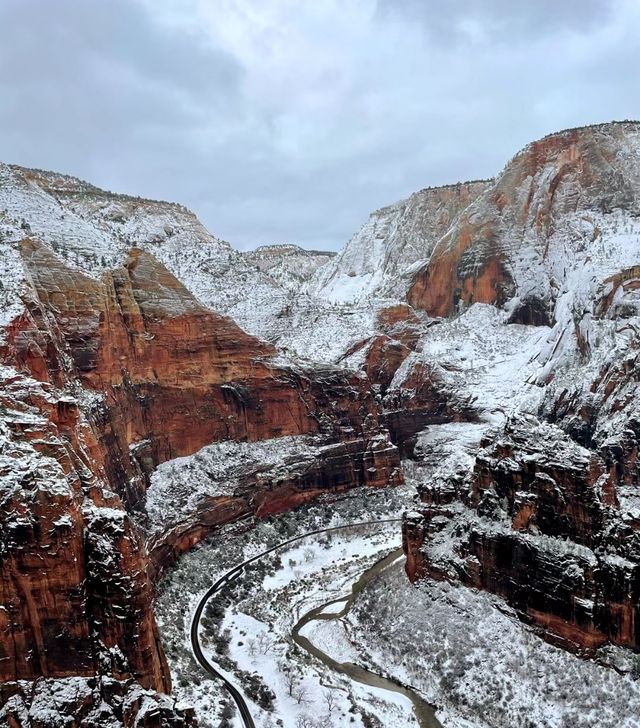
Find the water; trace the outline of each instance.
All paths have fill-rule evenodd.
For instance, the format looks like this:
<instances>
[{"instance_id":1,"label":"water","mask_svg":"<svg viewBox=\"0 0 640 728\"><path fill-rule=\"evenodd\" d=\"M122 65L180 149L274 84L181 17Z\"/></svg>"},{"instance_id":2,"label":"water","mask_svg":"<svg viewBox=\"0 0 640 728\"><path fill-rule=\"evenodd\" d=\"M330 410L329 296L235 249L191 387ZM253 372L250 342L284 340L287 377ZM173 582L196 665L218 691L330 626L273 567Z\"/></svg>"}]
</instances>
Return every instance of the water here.
<instances>
[{"instance_id":1,"label":"water","mask_svg":"<svg viewBox=\"0 0 640 728\"><path fill-rule=\"evenodd\" d=\"M335 660L321 650L300 633L303 627L313 621L340 619L348 613L359 593L386 568L399 559L402 555L402 548L393 551L364 572L352 586L351 593L348 598L340 597L311 610L302 616L292 630L293 639L299 646L311 654L331 669L365 685L386 690L402 695L411 701L415 717L420 728L443 728L435 716L435 709L425 701L412 689L393 679L385 678L362 667L349 662L341 663ZM344 606L339 612L324 613L329 606L343 602Z\"/></svg>"}]
</instances>

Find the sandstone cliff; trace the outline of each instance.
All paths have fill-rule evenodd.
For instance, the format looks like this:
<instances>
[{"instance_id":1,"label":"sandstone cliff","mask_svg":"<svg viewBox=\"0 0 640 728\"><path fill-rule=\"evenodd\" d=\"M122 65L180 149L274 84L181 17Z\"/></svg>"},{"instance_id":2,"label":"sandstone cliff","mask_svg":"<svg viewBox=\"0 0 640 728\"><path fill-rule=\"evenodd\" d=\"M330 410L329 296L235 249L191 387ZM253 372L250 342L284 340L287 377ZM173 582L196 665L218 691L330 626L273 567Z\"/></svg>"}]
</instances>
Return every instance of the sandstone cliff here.
<instances>
[{"instance_id":1,"label":"sandstone cliff","mask_svg":"<svg viewBox=\"0 0 640 728\"><path fill-rule=\"evenodd\" d=\"M455 580L501 594L548 637L574 649L590 649L608 642L639 647L637 573L638 401L637 353L640 342L637 267L640 256L640 172L637 162L640 145L640 125L631 122L568 130L534 143L515 156L492 186L471 205L437 245L429 262L416 274L408 298L414 306L440 321L421 339L415 365L436 364L453 374L450 384L459 393L470 392L477 422L449 431L455 445L443 446L434 427L419 436L419 445L427 460L419 489L425 510L408 518L404 528L410 578L426 575Z\"/></svg>"},{"instance_id":2,"label":"sandstone cliff","mask_svg":"<svg viewBox=\"0 0 640 728\"><path fill-rule=\"evenodd\" d=\"M260 440L307 434L318 436L321 447L310 459L305 473L271 481L245 469L242 489L230 499L210 500L180 512L178 521L154 539L154 574L183 550L194 545L218 524L248 514L275 513L331 489L400 482L398 451L389 443L379 423L379 412L365 380L348 371L334 368L304 369L275 361L275 348L243 332L233 321L206 308L150 253L133 248L122 267L104 273L98 281L64 262L40 241L25 237L19 245L25 281L22 291L24 310L7 325L2 352L4 362L24 373L15 377L29 401L41 390L36 410L25 418L8 417L9 432L37 445L24 475L18 478L17 458L8 461L6 473L6 521L3 528L2 598L5 605L0 679L13 680L80 675L108 675L120 680L133 677L146 687L165 692L171 687L153 616L149 564L139 531L123 508L123 503L145 527L145 495L151 473L163 461L192 454L209 443L222 440ZM67 396L64 392L76 392L80 402Z\"/></svg>"},{"instance_id":3,"label":"sandstone cliff","mask_svg":"<svg viewBox=\"0 0 640 728\"><path fill-rule=\"evenodd\" d=\"M153 703L178 725L192 721L159 696L141 698L139 686L163 693L170 685L151 609L151 577L222 523L248 515L275 513L329 490L400 482L399 448L413 459L409 467L422 502L404 525L408 575L453 580L498 593L547 637L573 649L591 649L608 642L639 648L638 438L640 295L640 125L621 123L562 132L525 147L495 179L422 191L375 214L338 257L329 257L279 245L242 255L211 235L180 205L114 195L70 177L0 164L0 317L2 471L0 665L9 720L32 711L40 698L25 682L42 674L63 681L82 675L76 712L88 716L102 698L123 724L144 724L142 706Z\"/></svg>"},{"instance_id":4,"label":"sandstone cliff","mask_svg":"<svg viewBox=\"0 0 640 728\"><path fill-rule=\"evenodd\" d=\"M429 261L416 275L408 293L408 301L435 316L449 316L460 307L476 302L508 305L513 321L528 324L548 324L554 320L554 305L562 293L568 267L585 247L595 248L597 241L602 242L601 218L621 208L635 218L640 210L639 181L636 157L640 125L630 122L568 130L532 143L514 157L490 186L461 214L460 218L438 242Z\"/></svg>"},{"instance_id":5,"label":"sandstone cliff","mask_svg":"<svg viewBox=\"0 0 640 728\"><path fill-rule=\"evenodd\" d=\"M150 605L152 594L145 549L119 498L108 490L102 465L91 453L98 451L96 439L76 400L45 384L40 383L3 367L0 399L2 406L1 518L2 564L0 575L0 682L33 679L39 676L58 677L107 673L118 679L133 677L146 687L163 692L170 688L170 679Z\"/></svg>"},{"instance_id":6,"label":"sandstone cliff","mask_svg":"<svg viewBox=\"0 0 640 728\"><path fill-rule=\"evenodd\" d=\"M481 180L425 189L415 193L406 199L372 213L368 220L331 262L318 270L308 286L312 292L338 302L349 302L372 295L395 298L404 295L407 285L404 280L412 266L429 259L437 242L449 229L461 213L489 187L490 181Z\"/></svg>"}]
</instances>

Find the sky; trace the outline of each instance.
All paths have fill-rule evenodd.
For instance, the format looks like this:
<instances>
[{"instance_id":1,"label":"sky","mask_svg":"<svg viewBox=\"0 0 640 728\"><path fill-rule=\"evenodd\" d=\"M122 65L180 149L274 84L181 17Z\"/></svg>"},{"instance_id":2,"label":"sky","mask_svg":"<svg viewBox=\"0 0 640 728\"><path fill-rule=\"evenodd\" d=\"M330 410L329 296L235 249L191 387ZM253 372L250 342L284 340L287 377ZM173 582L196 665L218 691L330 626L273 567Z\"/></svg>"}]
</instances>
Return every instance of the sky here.
<instances>
[{"instance_id":1,"label":"sky","mask_svg":"<svg viewBox=\"0 0 640 728\"><path fill-rule=\"evenodd\" d=\"M109 190L186 203L213 233L241 249L272 243L296 243L308 248L340 249L373 210L425 187L494 176L525 143L560 129L611 120L640 118L638 31L640 24L640 0L256 0L0 0L0 160L73 174Z\"/></svg>"}]
</instances>

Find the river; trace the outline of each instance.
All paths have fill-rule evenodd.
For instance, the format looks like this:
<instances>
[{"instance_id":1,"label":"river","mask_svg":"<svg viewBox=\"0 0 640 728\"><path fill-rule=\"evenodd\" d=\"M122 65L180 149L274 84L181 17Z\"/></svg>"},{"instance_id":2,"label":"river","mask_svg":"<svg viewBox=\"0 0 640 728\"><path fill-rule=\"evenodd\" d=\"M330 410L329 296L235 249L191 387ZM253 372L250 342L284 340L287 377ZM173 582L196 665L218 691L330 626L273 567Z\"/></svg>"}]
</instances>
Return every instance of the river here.
<instances>
[{"instance_id":1,"label":"river","mask_svg":"<svg viewBox=\"0 0 640 728\"><path fill-rule=\"evenodd\" d=\"M341 663L321 650L308 639L300 634L303 627L313 621L340 619L348 613L356 598L363 588L379 575L384 570L402 556L402 548L393 551L364 572L353 585L349 596L335 599L311 610L303 615L292 629L292 637L297 644L331 669L360 683L402 695L411 701L415 717L420 728L443 728L436 717L434 708L420 697L415 691L395 680L383 677L360 666L349 662ZM344 601L344 607L336 612L325 612L330 606Z\"/></svg>"}]
</instances>

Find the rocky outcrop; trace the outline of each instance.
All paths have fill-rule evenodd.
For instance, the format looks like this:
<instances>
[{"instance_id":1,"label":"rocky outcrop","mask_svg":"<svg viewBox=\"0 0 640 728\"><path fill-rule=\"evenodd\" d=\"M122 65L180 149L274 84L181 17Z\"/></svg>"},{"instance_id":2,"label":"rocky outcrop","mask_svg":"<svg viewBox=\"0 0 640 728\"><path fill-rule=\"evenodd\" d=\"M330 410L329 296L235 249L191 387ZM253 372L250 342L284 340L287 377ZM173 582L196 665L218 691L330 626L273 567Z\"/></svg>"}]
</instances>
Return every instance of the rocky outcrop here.
<instances>
[{"instance_id":1,"label":"rocky outcrop","mask_svg":"<svg viewBox=\"0 0 640 728\"><path fill-rule=\"evenodd\" d=\"M369 219L332 261L317 272L308 287L315 294L334 301L349 302L365 296L375 295L399 297L404 295L411 279L406 277L413 265L429 259L436 244L455 222L459 214L483 193L490 185L490 181L480 180L439 187L428 188L415 193L406 199L372 213Z\"/></svg>"},{"instance_id":2,"label":"rocky outcrop","mask_svg":"<svg viewBox=\"0 0 640 728\"><path fill-rule=\"evenodd\" d=\"M109 674L119 679L134 677L145 687L164 692L170 688L170 680L151 607L152 596L145 550L119 499L105 487L100 466L90 454L97 447L92 432L75 401L46 386L7 370L2 372L1 400L3 412L1 429L0 492L2 503L0 522L0 681L83 675Z\"/></svg>"},{"instance_id":3,"label":"rocky outcrop","mask_svg":"<svg viewBox=\"0 0 640 728\"><path fill-rule=\"evenodd\" d=\"M470 510L455 513L433 500L423 512L409 515L403 527L408 576L413 580L429 576L454 580L501 595L527 620L540 627L547 638L572 649L588 650L608 642L631 647L640 646L640 534L628 519L618 499L617 487L602 458L569 440L559 428L527 418L516 418L481 443L465 500ZM449 542L446 552L440 545Z\"/></svg>"},{"instance_id":4,"label":"rocky outcrop","mask_svg":"<svg viewBox=\"0 0 640 728\"><path fill-rule=\"evenodd\" d=\"M51 728L56 725L68 728L113 728L118 725L124 728L196 728L198 724L193 709L176 706L175 701L168 697L142 688L132 680L120 681L109 678L81 678L77 677L57 680L41 679L34 683L14 682L0 684L0 722L8 728Z\"/></svg>"},{"instance_id":5,"label":"rocky outcrop","mask_svg":"<svg viewBox=\"0 0 640 728\"><path fill-rule=\"evenodd\" d=\"M375 327L378 333L353 345L340 360L352 366L358 366L365 375L382 406L382 418L393 442L401 448L404 454L410 454L415 443L415 436L429 424L463 421L474 421L477 417L472 398L453 380L450 374L436 359L424 357L419 350L429 329L437 329L440 320L424 319L408 304L400 303L379 309L376 314Z\"/></svg>"},{"instance_id":6,"label":"rocky outcrop","mask_svg":"<svg viewBox=\"0 0 640 728\"><path fill-rule=\"evenodd\" d=\"M615 486L608 477L603 461L595 454L578 446L569 440L557 428L541 424L533 418L524 417L511 420L497 438L491 436L481 443L481 449L476 458L469 503L482 515L492 516L496 510L506 513L514 530L535 532L568 540L591 547L596 545L604 527L606 507L616 504Z\"/></svg>"},{"instance_id":7,"label":"rocky outcrop","mask_svg":"<svg viewBox=\"0 0 640 728\"><path fill-rule=\"evenodd\" d=\"M241 254L246 261L254 265L259 271L268 274L270 278L278 283L285 289L296 293L303 284L312 277L316 270L329 262L337 253L326 251L307 250L296 245L264 245L250 251L246 251Z\"/></svg>"},{"instance_id":8,"label":"rocky outcrop","mask_svg":"<svg viewBox=\"0 0 640 728\"><path fill-rule=\"evenodd\" d=\"M597 217L620 207L635 216L640 209L637 166L634 157L640 126L635 121L570 130L552 135L529 145L514 157L502 173L461 215L458 221L437 243L429 260L415 276L408 292L409 303L433 316L451 316L460 308L478 302L503 306L509 302L513 321L521 324L548 325L554 321L553 310L562 273L561 250L556 250L555 240L560 232L579 246L595 244L602 236ZM566 225L568 216L584 214L583 231Z\"/></svg>"},{"instance_id":9,"label":"rocky outcrop","mask_svg":"<svg viewBox=\"0 0 640 728\"><path fill-rule=\"evenodd\" d=\"M260 463L260 454L248 452L244 455L244 462L239 473L224 469L218 472L217 480L210 475L212 491L219 482L227 492L223 495L209 495L205 492L198 500L192 512L182 509L177 523L171 518L150 524L149 551L156 574L158 574L220 525L250 514L260 516L273 515L296 507L326 493L339 493L358 486L381 487L403 483L403 477L398 451L383 434L372 434L364 448L361 440L350 440L329 444L318 438L309 438L309 448L303 453L288 455L286 442L273 441L272 445L281 453L277 465ZM148 497L178 500L182 498L181 488L168 486L155 496L153 485ZM216 450L214 445L206 450ZM205 467L209 473L214 469Z\"/></svg>"},{"instance_id":10,"label":"rocky outcrop","mask_svg":"<svg viewBox=\"0 0 640 728\"><path fill-rule=\"evenodd\" d=\"M87 388L105 395L90 411L104 451L110 454L105 460L110 482L131 506L143 496L145 479L157 464L171 458L190 454L211 442L224 439L257 440L289 435L320 433L336 438L360 437L366 420L370 430L378 418L376 406L368 392L366 382L343 370L327 368L308 370L272 364L273 347L243 332L232 320L204 308L154 257L140 250L133 250L125 267L106 274L98 282L65 265L43 246L32 240L23 241L23 255L32 285L26 312L12 324L6 356L33 375L61 386L76 378Z\"/></svg>"}]
</instances>

